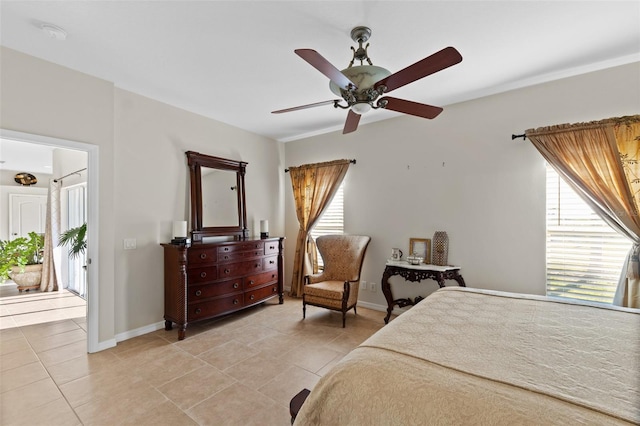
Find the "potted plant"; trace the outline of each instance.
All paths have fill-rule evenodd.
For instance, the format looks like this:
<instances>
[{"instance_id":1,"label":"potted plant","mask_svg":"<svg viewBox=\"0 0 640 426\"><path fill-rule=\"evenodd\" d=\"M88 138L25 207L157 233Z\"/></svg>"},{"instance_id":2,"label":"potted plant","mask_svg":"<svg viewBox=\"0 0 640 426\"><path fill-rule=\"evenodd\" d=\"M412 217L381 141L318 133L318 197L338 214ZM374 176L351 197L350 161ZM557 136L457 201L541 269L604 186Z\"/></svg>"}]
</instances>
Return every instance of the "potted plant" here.
<instances>
[{"instance_id":1,"label":"potted plant","mask_svg":"<svg viewBox=\"0 0 640 426\"><path fill-rule=\"evenodd\" d=\"M3 282L10 277L17 285L19 291L39 288L41 279L44 240L44 236L35 232L30 232L27 237L20 237L12 240L0 241L0 282Z\"/></svg>"},{"instance_id":2,"label":"potted plant","mask_svg":"<svg viewBox=\"0 0 640 426\"><path fill-rule=\"evenodd\" d=\"M85 252L87 246L86 235L87 226L86 222L81 225L77 227L71 228L60 235L59 242L58 246L69 246L68 255L69 253L70 258L74 258Z\"/></svg>"}]
</instances>

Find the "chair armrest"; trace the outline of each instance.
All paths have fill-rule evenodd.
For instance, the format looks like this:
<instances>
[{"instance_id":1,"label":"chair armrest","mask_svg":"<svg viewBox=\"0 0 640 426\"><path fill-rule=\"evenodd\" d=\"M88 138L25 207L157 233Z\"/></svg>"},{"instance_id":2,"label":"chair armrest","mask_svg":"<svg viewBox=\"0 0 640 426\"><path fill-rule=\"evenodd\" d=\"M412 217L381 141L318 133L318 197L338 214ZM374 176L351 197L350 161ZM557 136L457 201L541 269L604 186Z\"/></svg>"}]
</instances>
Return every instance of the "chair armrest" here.
<instances>
[{"instance_id":1,"label":"chair armrest","mask_svg":"<svg viewBox=\"0 0 640 426\"><path fill-rule=\"evenodd\" d=\"M311 284L319 282L325 281L324 277L324 273L316 273L318 274L314 274L306 275L304 280L305 284Z\"/></svg>"}]
</instances>

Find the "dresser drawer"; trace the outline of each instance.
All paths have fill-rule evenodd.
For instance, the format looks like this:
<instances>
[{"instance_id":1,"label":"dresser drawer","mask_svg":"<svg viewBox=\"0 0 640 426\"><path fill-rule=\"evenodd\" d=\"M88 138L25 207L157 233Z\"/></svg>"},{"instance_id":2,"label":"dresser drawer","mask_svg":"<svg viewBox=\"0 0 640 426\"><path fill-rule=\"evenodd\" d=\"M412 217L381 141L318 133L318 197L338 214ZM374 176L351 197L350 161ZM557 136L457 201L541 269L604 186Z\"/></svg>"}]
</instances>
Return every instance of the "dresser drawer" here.
<instances>
[{"instance_id":1,"label":"dresser drawer","mask_svg":"<svg viewBox=\"0 0 640 426\"><path fill-rule=\"evenodd\" d=\"M246 306L253 304L277 294L277 288L278 288L277 284L267 286L250 291L247 291L244 295L244 302Z\"/></svg>"},{"instance_id":2,"label":"dresser drawer","mask_svg":"<svg viewBox=\"0 0 640 426\"><path fill-rule=\"evenodd\" d=\"M277 271L277 256L268 256L270 257L265 257L263 260L263 270L267 271L276 269Z\"/></svg>"},{"instance_id":3,"label":"dresser drawer","mask_svg":"<svg viewBox=\"0 0 640 426\"><path fill-rule=\"evenodd\" d=\"M278 278L278 274L277 271L272 271L254 275L245 278L245 288L248 289L253 287L257 287L271 282L276 282Z\"/></svg>"},{"instance_id":4,"label":"dresser drawer","mask_svg":"<svg viewBox=\"0 0 640 426\"><path fill-rule=\"evenodd\" d=\"M220 253L218 256L220 262L233 261L243 259L249 259L263 256L263 250L251 250L249 251L235 251L227 253Z\"/></svg>"},{"instance_id":5,"label":"dresser drawer","mask_svg":"<svg viewBox=\"0 0 640 426\"><path fill-rule=\"evenodd\" d=\"M218 254L222 255L223 254L244 251L251 251L255 250L260 251L260 255L264 254L264 242L260 241L251 241L253 242L236 243L232 244L228 244L218 247Z\"/></svg>"},{"instance_id":6,"label":"dresser drawer","mask_svg":"<svg viewBox=\"0 0 640 426\"><path fill-rule=\"evenodd\" d=\"M217 262L217 251L216 247L210 248L197 248L191 247L188 251L187 256L187 260L189 265L194 265L208 263L213 263Z\"/></svg>"},{"instance_id":7,"label":"dresser drawer","mask_svg":"<svg viewBox=\"0 0 640 426\"><path fill-rule=\"evenodd\" d=\"M274 254L278 254L279 250L279 243L276 241L268 241L270 242L265 242L264 250L264 254L267 255Z\"/></svg>"},{"instance_id":8,"label":"dresser drawer","mask_svg":"<svg viewBox=\"0 0 640 426\"><path fill-rule=\"evenodd\" d=\"M188 304L187 321L189 322L218 315L236 310L243 306L243 294L238 294L230 296L211 300L199 303Z\"/></svg>"},{"instance_id":9,"label":"dresser drawer","mask_svg":"<svg viewBox=\"0 0 640 426\"><path fill-rule=\"evenodd\" d=\"M218 266L214 265L212 266L196 268L188 268L187 273L187 281L189 285L214 281L218 278Z\"/></svg>"},{"instance_id":10,"label":"dresser drawer","mask_svg":"<svg viewBox=\"0 0 640 426\"><path fill-rule=\"evenodd\" d=\"M256 259L252 260L239 262L220 265L218 273L218 277L221 279L244 276L256 273L262 271L262 265L263 259Z\"/></svg>"},{"instance_id":11,"label":"dresser drawer","mask_svg":"<svg viewBox=\"0 0 640 426\"><path fill-rule=\"evenodd\" d=\"M229 280L216 283L197 285L192 285L188 287L188 302L190 303L194 302L198 303L202 300L209 298L243 291L243 284L242 279L237 279L235 280Z\"/></svg>"}]
</instances>

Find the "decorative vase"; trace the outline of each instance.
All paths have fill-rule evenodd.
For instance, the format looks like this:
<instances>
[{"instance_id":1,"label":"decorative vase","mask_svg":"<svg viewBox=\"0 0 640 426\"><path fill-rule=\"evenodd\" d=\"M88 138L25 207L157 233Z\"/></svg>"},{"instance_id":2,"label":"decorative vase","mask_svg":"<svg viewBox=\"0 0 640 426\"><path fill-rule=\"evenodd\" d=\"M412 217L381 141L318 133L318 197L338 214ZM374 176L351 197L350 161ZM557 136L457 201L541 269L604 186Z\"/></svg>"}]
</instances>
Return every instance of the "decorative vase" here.
<instances>
[{"instance_id":1,"label":"decorative vase","mask_svg":"<svg viewBox=\"0 0 640 426\"><path fill-rule=\"evenodd\" d=\"M17 285L19 292L25 290L36 289L40 287L42 272L42 264L36 264L32 265L25 265L23 272L19 266L13 266L11 274L11 278Z\"/></svg>"},{"instance_id":2,"label":"decorative vase","mask_svg":"<svg viewBox=\"0 0 640 426\"><path fill-rule=\"evenodd\" d=\"M434 265L438 265L443 266L448 265L448 248L449 242L447 233L443 231L438 231L434 233L432 244L433 246L433 257L432 261Z\"/></svg>"}]
</instances>

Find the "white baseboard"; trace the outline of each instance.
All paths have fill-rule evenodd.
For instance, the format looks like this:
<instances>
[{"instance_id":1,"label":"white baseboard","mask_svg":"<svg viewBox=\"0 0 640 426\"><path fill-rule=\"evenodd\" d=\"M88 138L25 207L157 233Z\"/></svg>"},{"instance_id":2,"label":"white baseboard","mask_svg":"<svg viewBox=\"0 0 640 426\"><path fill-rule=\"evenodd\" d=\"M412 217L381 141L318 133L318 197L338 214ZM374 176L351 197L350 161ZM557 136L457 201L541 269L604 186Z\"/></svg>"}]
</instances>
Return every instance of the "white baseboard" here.
<instances>
[{"instance_id":1,"label":"white baseboard","mask_svg":"<svg viewBox=\"0 0 640 426\"><path fill-rule=\"evenodd\" d=\"M116 346L116 339L109 339L109 340L98 342L97 350L94 352L97 352L105 350Z\"/></svg>"},{"instance_id":2,"label":"white baseboard","mask_svg":"<svg viewBox=\"0 0 640 426\"><path fill-rule=\"evenodd\" d=\"M117 334L114 339L102 342L99 342L98 351L101 351L116 346L116 342L120 342L159 330L165 328L165 321L155 323L132 330ZM386 312L388 306L362 301L358 301L357 306L361 306L368 309L379 311ZM395 308L391 313L398 315L405 311L406 309Z\"/></svg>"},{"instance_id":3,"label":"white baseboard","mask_svg":"<svg viewBox=\"0 0 640 426\"><path fill-rule=\"evenodd\" d=\"M115 336L115 341L120 342L126 340L146 334L165 328L165 321L160 322L156 323L145 326L132 330L127 331L123 333L120 333Z\"/></svg>"},{"instance_id":4,"label":"white baseboard","mask_svg":"<svg viewBox=\"0 0 640 426\"><path fill-rule=\"evenodd\" d=\"M362 307L378 311L386 312L387 310L387 306L385 305L381 305L363 301L359 300L357 303L357 306L362 306ZM408 309L406 308L399 308L395 307L392 311L392 314L398 315L406 311Z\"/></svg>"}]
</instances>

